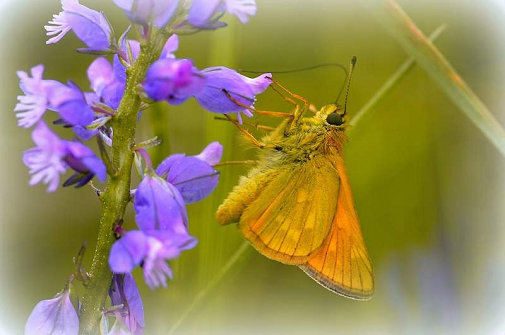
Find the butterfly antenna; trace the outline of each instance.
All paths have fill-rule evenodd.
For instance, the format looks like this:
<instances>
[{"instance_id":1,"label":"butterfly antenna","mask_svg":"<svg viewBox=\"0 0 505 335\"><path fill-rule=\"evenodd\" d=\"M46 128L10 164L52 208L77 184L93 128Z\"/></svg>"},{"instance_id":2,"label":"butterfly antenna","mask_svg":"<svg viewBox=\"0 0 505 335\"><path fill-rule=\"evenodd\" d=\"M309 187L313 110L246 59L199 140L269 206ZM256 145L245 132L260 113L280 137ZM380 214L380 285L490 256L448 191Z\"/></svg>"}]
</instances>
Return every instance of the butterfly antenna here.
<instances>
[{"instance_id":1,"label":"butterfly antenna","mask_svg":"<svg viewBox=\"0 0 505 335\"><path fill-rule=\"evenodd\" d=\"M349 75L346 67L341 64L337 63L323 63L307 67L299 68L291 70L281 71L257 71L238 69L238 72L259 74L267 72L274 74L283 74L294 73L312 70L325 67L334 67L339 69L343 71L345 75L345 78L338 95L336 100L338 101L348 80Z\"/></svg>"},{"instance_id":2,"label":"butterfly antenna","mask_svg":"<svg viewBox=\"0 0 505 335\"><path fill-rule=\"evenodd\" d=\"M349 73L347 80L347 88L344 103L344 112L342 116L346 115L346 109L348 100L349 90L353 72L357 61L356 55L351 58L350 64ZM338 102L338 97L337 100Z\"/></svg>"}]
</instances>

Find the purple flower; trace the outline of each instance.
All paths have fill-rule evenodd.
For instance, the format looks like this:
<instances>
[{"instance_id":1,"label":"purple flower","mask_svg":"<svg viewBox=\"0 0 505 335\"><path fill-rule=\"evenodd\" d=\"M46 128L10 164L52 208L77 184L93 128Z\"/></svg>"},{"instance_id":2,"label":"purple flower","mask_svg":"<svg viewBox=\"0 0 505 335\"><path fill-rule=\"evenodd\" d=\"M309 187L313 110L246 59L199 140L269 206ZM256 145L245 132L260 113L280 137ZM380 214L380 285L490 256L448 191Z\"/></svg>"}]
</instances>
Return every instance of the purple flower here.
<instances>
[{"instance_id":1,"label":"purple flower","mask_svg":"<svg viewBox=\"0 0 505 335\"><path fill-rule=\"evenodd\" d=\"M189 204L200 201L212 193L216 187L219 179L219 172L215 170L212 166L220 161L222 153L222 145L217 142L213 142L206 147L200 155L188 157L182 154L171 155L160 164L156 170L157 175L165 177L167 181L178 189L185 203Z\"/></svg>"},{"instance_id":2,"label":"purple flower","mask_svg":"<svg viewBox=\"0 0 505 335\"><path fill-rule=\"evenodd\" d=\"M179 46L179 39L178 35L174 34L173 33L168 39L163 49L161 54L160 59L169 58L175 58L174 52L178 50Z\"/></svg>"},{"instance_id":3,"label":"purple flower","mask_svg":"<svg viewBox=\"0 0 505 335\"><path fill-rule=\"evenodd\" d=\"M95 113L89 105L85 95L76 85L71 82L67 85L61 84L53 87L49 95L50 103L50 108L58 112L66 124L74 126L86 126L92 123L95 118Z\"/></svg>"},{"instance_id":4,"label":"purple flower","mask_svg":"<svg viewBox=\"0 0 505 335\"><path fill-rule=\"evenodd\" d=\"M18 119L18 125L25 128L29 128L35 124L41 119L48 107L49 103L49 94L54 87L62 84L52 80L43 80L44 65L39 65L31 68L31 79L25 71L18 71L17 73L20 80L20 87L25 95L23 96L17 96L19 101L14 110L17 112L16 116Z\"/></svg>"},{"instance_id":5,"label":"purple flower","mask_svg":"<svg viewBox=\"0 0 505 335\"><path fill-rule=\"evenodd\" d=\"M236 113L240 123L241 121L241 112L250 118L252 115L251 111L234 103L225 93L224 90L240 103L247 106L252 107L256 99L256 95L265 91L271 83L270 74L264 74L252 79L242 75L231 69L224 67L213 67L202 70L205 78L205 85L195 96L201 106L211 112L225 114L232 113Z\"/></svg>"},{"instance_id":6,"label":"purple flower","mask_svg":"<svg viewBox=\"0 0 505 335\"><path fill-rule=\"evenodd\" d=\"M66 153L66 145L55 134L51 132L43 122L40 122L34 130L32 134L32 138L37 147L27 150L23 154L23 161L30 169L31 178L29 184L32 186L42 181L44 184L48 184L47 192L52 192L57 189L59 182L59 175L65 172L67 168L66 164L62 159Z\"/></svg>"},{"instance_id":7,"label":"purple flower","mask_svg":"<svg viewBox=\"0 0 505 335\"><path fill-rule=\"evenodd\" d=\"M114 109L117 109L124 93L126 80L125 68L114 68L106 58L97 58L89 67L87 73L93 90L103 103Z\"/></svg>"},{"instance_id":8,"label":"purple flower","mask_svg":"<svg viewBox=\"0 0 505 335\"><path fill-rule=\"evenodd\" d=\"M32 311L25 326L25 335L66 334L70 335L74 334L78 334L79 328L79 320L78 315L70 299L70 292L67 288L64 292L58 294L55 298L39 302Z\"/></svg>"},{"instance_id":9,"label":"purple flower","mask_svg":"<svg viewBox=\"0 0 505 335\"><path fill-rule=\"evenodd\" d=\"M223 150L223 146L218 142L212 142L198 155L194 156L200 159L212 166L218 164L220 161L222 157Z\"/></svg>"},{"instance_id":10,"label":"purple flower","mask_svg":"<svg viewBox=\"0 0 505 335\"><path fill-rule=\"evenodd\" d=\"M145 327L143 303L133 276L129 273L125 273L124 275L116 274L113 277L113 283L110 290L111 304L113 306L124 305L119 311L123 323L131 334L138 335L142 334L142 331Z\"/></svg>"},{"instance_id":11,"label":"purple flower","mask_svg":"<svg viewBox=\"0 0 505 335\"><path fill-rule=\"evenodd\" d=\"M53 16L53 20L48 22L50 25L45 26L48 36L53 36L45 43L50 44L55 43L62 39L72 29L76 36L87 45L88 49L81 49L84 51L106 51L110 49L113 40L112 33L112 29L107 19L103 13L91 9L80 4L78 0L62 0L63 11L58 14Z\"/></svg>"},{"instance_id":12,"label":"purple flower","mask_svg":"<svg viewBox=\"0 0 505 335\"><path fill-rule=\"evenodd\" d=\"M204 78L193 65L191 61L186 59L178 60L169 58L159 60L152 64L147 73L144 85L144 90L151 99L156 101L165 100L173 104L180 104L199 91L202 87L204 83Z\"/></svg>"},{"instance_id":13,"label":"purple flower","mask_svg":"<svg viewBox=\"0 0 505 335\"><path fill-rule=\"evenodd\" d=\"M109 258L109 264L113 273L130 273L134 268L142 263L145 282L152 289L162 286L167 287L166 277L172 278L173 274L167 262L169 260L179 257L181 251L191 249L196 245L197 241L194 237L190 236L187 231L178 233L173 231L165 230L152 230L147 232L141 231L132 231L128 232L112 246Z\"/></svg>"},{"instance_id":14,"label":"purple flower","mask_svg":"<svg viewBox=\"0 0 505 335\"><path fill-rule=\"evenodd\" d=\"M197 27L208 28L218 28L224 26L223 24L219 25L215 18L217 15L217 20L225 11L231 14L237 16L242 23L248 22L249 16L256 15L256 5L255 0L194 0L191 6L188 16L188 22Z\"/></svg>"},{"instance_id":15,"label":"purple flower","mask_svg":"<svg viewBox=\"0 0 505 335\"><path fill-rule=\"evenodd\" d=\"M58 188L60 174L64 173L68 166L78 172L71 179L77 186L81 186L88 182L95 174L103 182L106 177L106 168L102 161L96 157L92 151L81 143L62 140L59 138L41 121L34 130L32 134L32 138L37 147L26 150L23 154L23 163L29 167L32 176L29 183L32 186L40 182L48 185L47 192L53 192ZM78 175L83 178L76 179Z\"/></svg>"},{"instance_id":16,"label":"purple flower","mask_svg":"<svg viewBox=\"0 0 505 335\"><path fill-rule=\"evenodd\" d=\"M173 231L182 234L187 231L188 219L184 201L177 188L172 185L165 180L157 176L153 173L148 173L139 185L135 193L134 202L134 206L136 214L136 221L139 228L144 231L148 231L156 229Z\"/></svg>"},{"instance_id":17,"label":"purple flower","mask_svg":"<svg viewBox=\"0 0 505 335\"><path fill-rule=\"evenodd\" d=\"M170 21L178 6L180 0L162 0L164 1L156 0L114 0L114 3L123 10L130 20L134 23L145 25L149 23L154 23L158 28L162 28Z\"/></svg>"},{"instance_id":18,"label":"purple flower","mask_svg":"<svg viewBox=\"0 0 505 335\"><path fill-rule=\"evenodd\" d=\"M79 142L74 142L66 141L67 152L64 160L76 173L67 180L64 184L64 186L76 185L76 187L80 187L86 184L96 175L100 181L104 182L106 178L106 168L103 162L97 157L95 155L91 149Z\"/></svg>"}]
</instances>

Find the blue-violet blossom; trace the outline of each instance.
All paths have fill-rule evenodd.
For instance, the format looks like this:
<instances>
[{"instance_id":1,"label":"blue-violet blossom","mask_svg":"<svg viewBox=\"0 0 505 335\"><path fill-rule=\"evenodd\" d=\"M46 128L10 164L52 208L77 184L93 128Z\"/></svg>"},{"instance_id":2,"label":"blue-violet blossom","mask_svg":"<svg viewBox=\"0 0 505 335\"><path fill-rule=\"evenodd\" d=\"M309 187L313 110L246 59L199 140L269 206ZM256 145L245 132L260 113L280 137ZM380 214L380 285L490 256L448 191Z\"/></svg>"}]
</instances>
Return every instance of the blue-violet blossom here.
<instances>
[{"instance_id":1,"label":"blue-violet blossom","mask_svg":"<svg viewBox=\"0 0 505 335\"><path fill-rule=\"evenodd\" d=\"M122 307L118 310L119 314L116 314L116 320L119 316L122 322L130 333L134 335L141 335L144 327L145 329L144 311L140 293L133 277L130 273L125 273L124 275L116 274L113 277L113 281L109 293L111 300L111 306L117 306L121 305Z\"/></svg>"},{"instance_id":2,"label":"blue-violet blossom","mask_svg":"<svg viewBox=\"0 0 505 335\"><path fill-rule=\"evenodd\" d=\"M128 232L120 239L113 244L109 259L109 263L111 270L115 273L130 273L134 268L142 263L145 282L152 289L156 288L160 286L167 287L166 277L172 278L173 274L166 261L177 258L183 250L187 250L192 248L197 244L197 240L186 232L177 233L172 230L154 230L146 231L134 230Z\"/></svg>"},{"instance_id":3,"label":"blue-violet blossom","mask_svg":"<svg viewBox=\"0 0 505 335\"><path fill-rule=\"evenodd\" d=\"M219 142L212 142L198 156L186 156L183 154L174 154L165 159L156 169L156 173L166 179L172 185L176 187L179 191L186 204L197 202L203 199L212 193L216 187L219 179L219 173L212 166L219 163L222 155L223 147Z\"/></svg>"},{"instance_id":4,"label":"blue-violet blossom","mask_svg":"<svg viewBox=\"0 0 505 335\"><path fill-rule=\"evenodd\" d=\"M180 59L167 58L159 60L152 64L147 73L144 85L144 89L147 95L155 101L165 100L174 105L182 103L195 94L200 91L204 83L204 78L193 65L191 61L187 59Z\"/></svg>"},{"instance_id":5,"label":"blue-violet blossom","mask_svg":"<svg viewBox=\"0 0 505 335\"><path fill-rule=\"evenodd\" d=\"M225 67L213 67L198 71L189 60L163 59L154 63L150 68L143 84L145 92L149 98L155 101L164 100L172 104L179 104L191 97L196 98L200 105L210 112L224 114L236 113L240 123L242 122L241 113L249 117L253 115L249 108L253 107L257 95L265 91L272 82L269 73L263 74L255 78L250 78L240 74L236 71ZM236 104L227 94L234 99L243 106Z\"/></svg>"},{"instance_id":6,"label":"blue-violet blossom","mask_svg":"<svg viewBox=\"0 0 505 335\"><path fill-rule=\"evenodd\" d=\"M31 178L30 185L34 185L40 182L48 184L47 192L53 192L58 188L60 174L64 173L69 166L85 179L79 179L77 186L81 186L88 182L95 174L101 182L106 180L106 168L104 164L100 159L96 157L92 151L81 143L62 140L55 134L41 121L34 130L32 134L32 138L37 147L26 150L23 154L23 161L30 169Z\"/></svg>"},{"instance_id":7,"label":"blue-violet blossom","mask_svg":"<svg viewBox=\"0 0 505 335\"><path fill-rule=\"evenodd\" d=\"M71 29L79 39L86 44L88 48L80 50L85 51L96 52L109 50L113 41L112 29L107 19L103 13L91 9L80 4L78 0L62 0L62 7L63 11L58 14L53 16L53 20L48 22L50 25L45 26L48 36L53 36L45 43L50 44L55 43L62 39Z\"/></svg>"},{"instance_id":8,"label":"blue-violet blossom","mask_svg":"<svg viewBox=\"0 0 505 335\"><path fill-rule=\"evenodd\" d=\"M17 74L20 79L20 87L25 95L21 96L18 96L18 103L13 111L19 112L15 115L18 119L18 126L26 128L32 127L34 125L41 119L48 107L50 94L51 90L60 83L50 80L43 80L44 65L38 65L30 69L32 78L25 71L18 71Z\"/></svg>"},{"instance_id":9,"label":"blue-violet blossom","mask_svg":"<svg viewBox=\"0 0 505 335\"><path fill-rule=\"evenodd\" d=\"M170 20L177 9L180 1L178 0L162 0L164 1L156 0L113 0L116 5L121 8L133 23L144 25L151 23L155 24L159 28L164 28Z\"/></svg>"},{"instance_id":10,"label":"blue-violet blossom","mask_svg":"<svg viewBox=\"0 0 505 335\"><path fill-rule=\"evenodd\" d=\"M250 16L255 15L257 9L255 0L194 0L190 9L188 16L189 23L197 27L208 28L218 28L224 26L223 24L219 25L219 22L214 22L213 17L221 15L226 11L230 14L237 16L242 23L248 22Z\"/></svg>"},{"instance_id":11,"label":"blue-violet blossom","mask_svg":"<svg viewBox=\"0 0 505 335\"><path fill-rule=\"evenodd\" d=\"M250 78L240 74L234 70L224 67L213 67L202 70L205 79L205 83L201 91L194 95L196 99L202 107L211 112L223 114L236 113L240 124L242 121L240 112L249 117L253 115L251 111L243 107L238 105L229 98L225 91L237 101L242 104L248 107L253 107L256 100L256 95L264 92L272 82L270 78L271 74L267 73L254 78Z\"/></svg>"}]
</instances>

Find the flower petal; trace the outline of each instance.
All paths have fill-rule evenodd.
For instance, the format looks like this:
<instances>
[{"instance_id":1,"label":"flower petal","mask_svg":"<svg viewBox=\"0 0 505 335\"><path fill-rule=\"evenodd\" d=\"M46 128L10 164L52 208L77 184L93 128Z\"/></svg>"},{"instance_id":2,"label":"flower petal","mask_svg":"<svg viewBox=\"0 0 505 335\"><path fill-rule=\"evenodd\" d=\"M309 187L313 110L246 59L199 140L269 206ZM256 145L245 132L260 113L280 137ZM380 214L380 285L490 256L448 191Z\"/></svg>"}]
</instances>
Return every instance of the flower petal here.
<instances>
[{"instance_id":1,"label":"flower petal","mask_svg":"<svg viewBox=\"0 0 505 335\"><path fill-rule=\"evenodd\" d=\"M193 25L198 27L203 25L209 21L216 12L220 3L220 0L194 0L189 11L188 18L188 22Z\"/></svg>"},{"instance_id":2,"label":"flower petal","mask_svg":"<svg viewBox=\"0 0 505 335\"><path fill-rule=\"evenodd\" d=\"M108 85L115 81L115 76L110 63L106 58L100 57L95 60L89 67L87 71L87 74L91 84L91 87L95 93L99 96L101 96L103 89Z\"/></svg>"},{"instance_id":3,"label":"flower petal","mask_svg":"<svg viewBox=\"0 0 505 335\"><path fill-rule=\"evenodd\" d=\"M130 231L117 241L112 246L109 258L109 265L113 273L128 273L132 271L135 266L139 265L142 260L145 256L147 252L147 238L143 232L139 231Z\"/></svg>"},{"instance_id":4,"label":"flower petal","mask_svg":"<svg viewBox=\"0 0 505 335\"><path fill-rule=\"evenodd\" d=\"M214 169L206 162L195 157L185 157L175 161L168 172L167 181L176 187L182 195L182 197L187 204L197 202L210 195L217 185L219 178L219 172Z\"/></svg>"},{"instance_id":5,"label":"flower petal","mask_svg":"<svg viewBox=\"0 0 505 335\"><path fill-rule=\"evenodd\" d=\"M229 97L222 91L225 90L234 98L241 103L248 106L252 106L255 101L255 97L252 89L243 79L241 75L230 69L222 67L209 68L202 71L206 77L206 82L202 90L195 95L196 98L200 105L209 111L222 114L231 113L244 110L244 108L239 106L229 99Z\"/></svg>"},{"instance_id":6,"label":"flower petal","mask_svg":"<svg viewBox=\"0 0 505 335\"><path fill-rule=\"evenodd\" d=\"M252 16L256 14L257 7L256 6L255 0L225 0L226 6L226 11L231 14L237 16L242 23L246 23L250 20L248 16Z\"/></svg>"},{"instance_id":7,"label":"flower petal","mask_svg":"<svg viewBox=\"0 0 505 335\"><path fill-rule=\"evenodd\" d=\"M104 51L110 49L111 43L110 28L106 25L101 25L102 20L96 21L79 13L73 12L66 12L65 14L66 20L78 38L82 41L91 49L97 51ZM98 16L103 14L97 12Z\"/></svg>"},{"instance_id":8,"label":"flower petal","mask_svg":"<svg viewBox=\"0 0 505 335\"><path fill-rule=\"evenodd\" d=\"M177 231L186 229L188 220L184 202L178 190L163 179L157 176L146 175L139 185L135 194L134 202L134 206L136 213L136 221L139 228L144 231L155 229L164 230Z\"/></svg>"},{"instance_id":9,"label":"flower petal","mask_svg":"<svg viewBox=\"0 0 505 335\"><path fill-rule=\"evenodd\" d=\"M171 36L170 36L165 45L161 54L160 59L167 58L175 58L174 52L178 50L179 46L179 36L175 34Z\"/></svg>"},{"instance_id":10,"label":"flower petal","mask_svg":"<svg viewBox=\"0 0 505 335\"><path fill-rule=\"evenodd\" d=\"M221 159L223 151L223 147L220 143L216 141L209 144L200 154L195 156L195 157L200 159L206 162L211 166L215 165L219 163Z\"/></svg>"},{"instance_id":11,"label":"flower petal","mask_svg":"<svg viewBox=\"0 0 505 335\"><path fill-rule=\"evenodd\" d=\"M78 334L79 328L79 319L76 311L70 299L70 292L66 290L66 292L58 294L55 298L39 302L32 311L25 326L25 335L45 335L66 334L70 335L74 334Z\"/></svg>"},{"instance_id":12,"label":"flower petal","mask_svg":"<svg viewBox=\"0 0 505 335\"><path fill-rule=\"evenodd\" d=\"M100 181L105 181L106 177L106 169L105 165L93 152L93 151L81 143L79 142L70 142L68 141L66 142L68 153L65 158L65 160L69 166L73 168L76 171L84 174L91 173L97 176Z\"/></svg>"}]
</instances>

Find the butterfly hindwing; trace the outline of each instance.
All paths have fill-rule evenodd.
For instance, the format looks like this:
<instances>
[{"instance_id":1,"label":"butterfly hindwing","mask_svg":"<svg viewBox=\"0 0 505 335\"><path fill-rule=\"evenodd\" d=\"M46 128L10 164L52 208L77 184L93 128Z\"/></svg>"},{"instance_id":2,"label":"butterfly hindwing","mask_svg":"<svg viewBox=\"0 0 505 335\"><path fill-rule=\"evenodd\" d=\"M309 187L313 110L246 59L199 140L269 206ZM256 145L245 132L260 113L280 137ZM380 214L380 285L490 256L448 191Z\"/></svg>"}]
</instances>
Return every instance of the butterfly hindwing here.
<instances>
[{"instance_id":1,"label":"butterfly hindwing","mask_svg":"<svg viewBox=\"0 0 505 335\"><path fill-rule=\"evenodd\" d=\"M336 208L339 180L338 173L331 163L322 154L312 159L278 175L269 182L254 201L244 210L239 221L239 228L243 235L259 252L272 259L289 264L302 264L308 261L311 255L323 245L331 230L331 226Z\"/></svg>"},{"instance_id":2,"label":"butterfly hindwing","mask_svg":"<svg viewBox=\"0 0 505 335\"><path fill-rule=\"evenodd\" d=\"M305 272L323 286L332 291L350 298L364 300L372 298L374 287L374 281L372 264L363 240L358 218L356 213L344 162L339 156L334 163L340 177L340 185L335 215L330 235L321 248L312 256L308 262L300 267Z\"/></svg>"}]
</instances>

